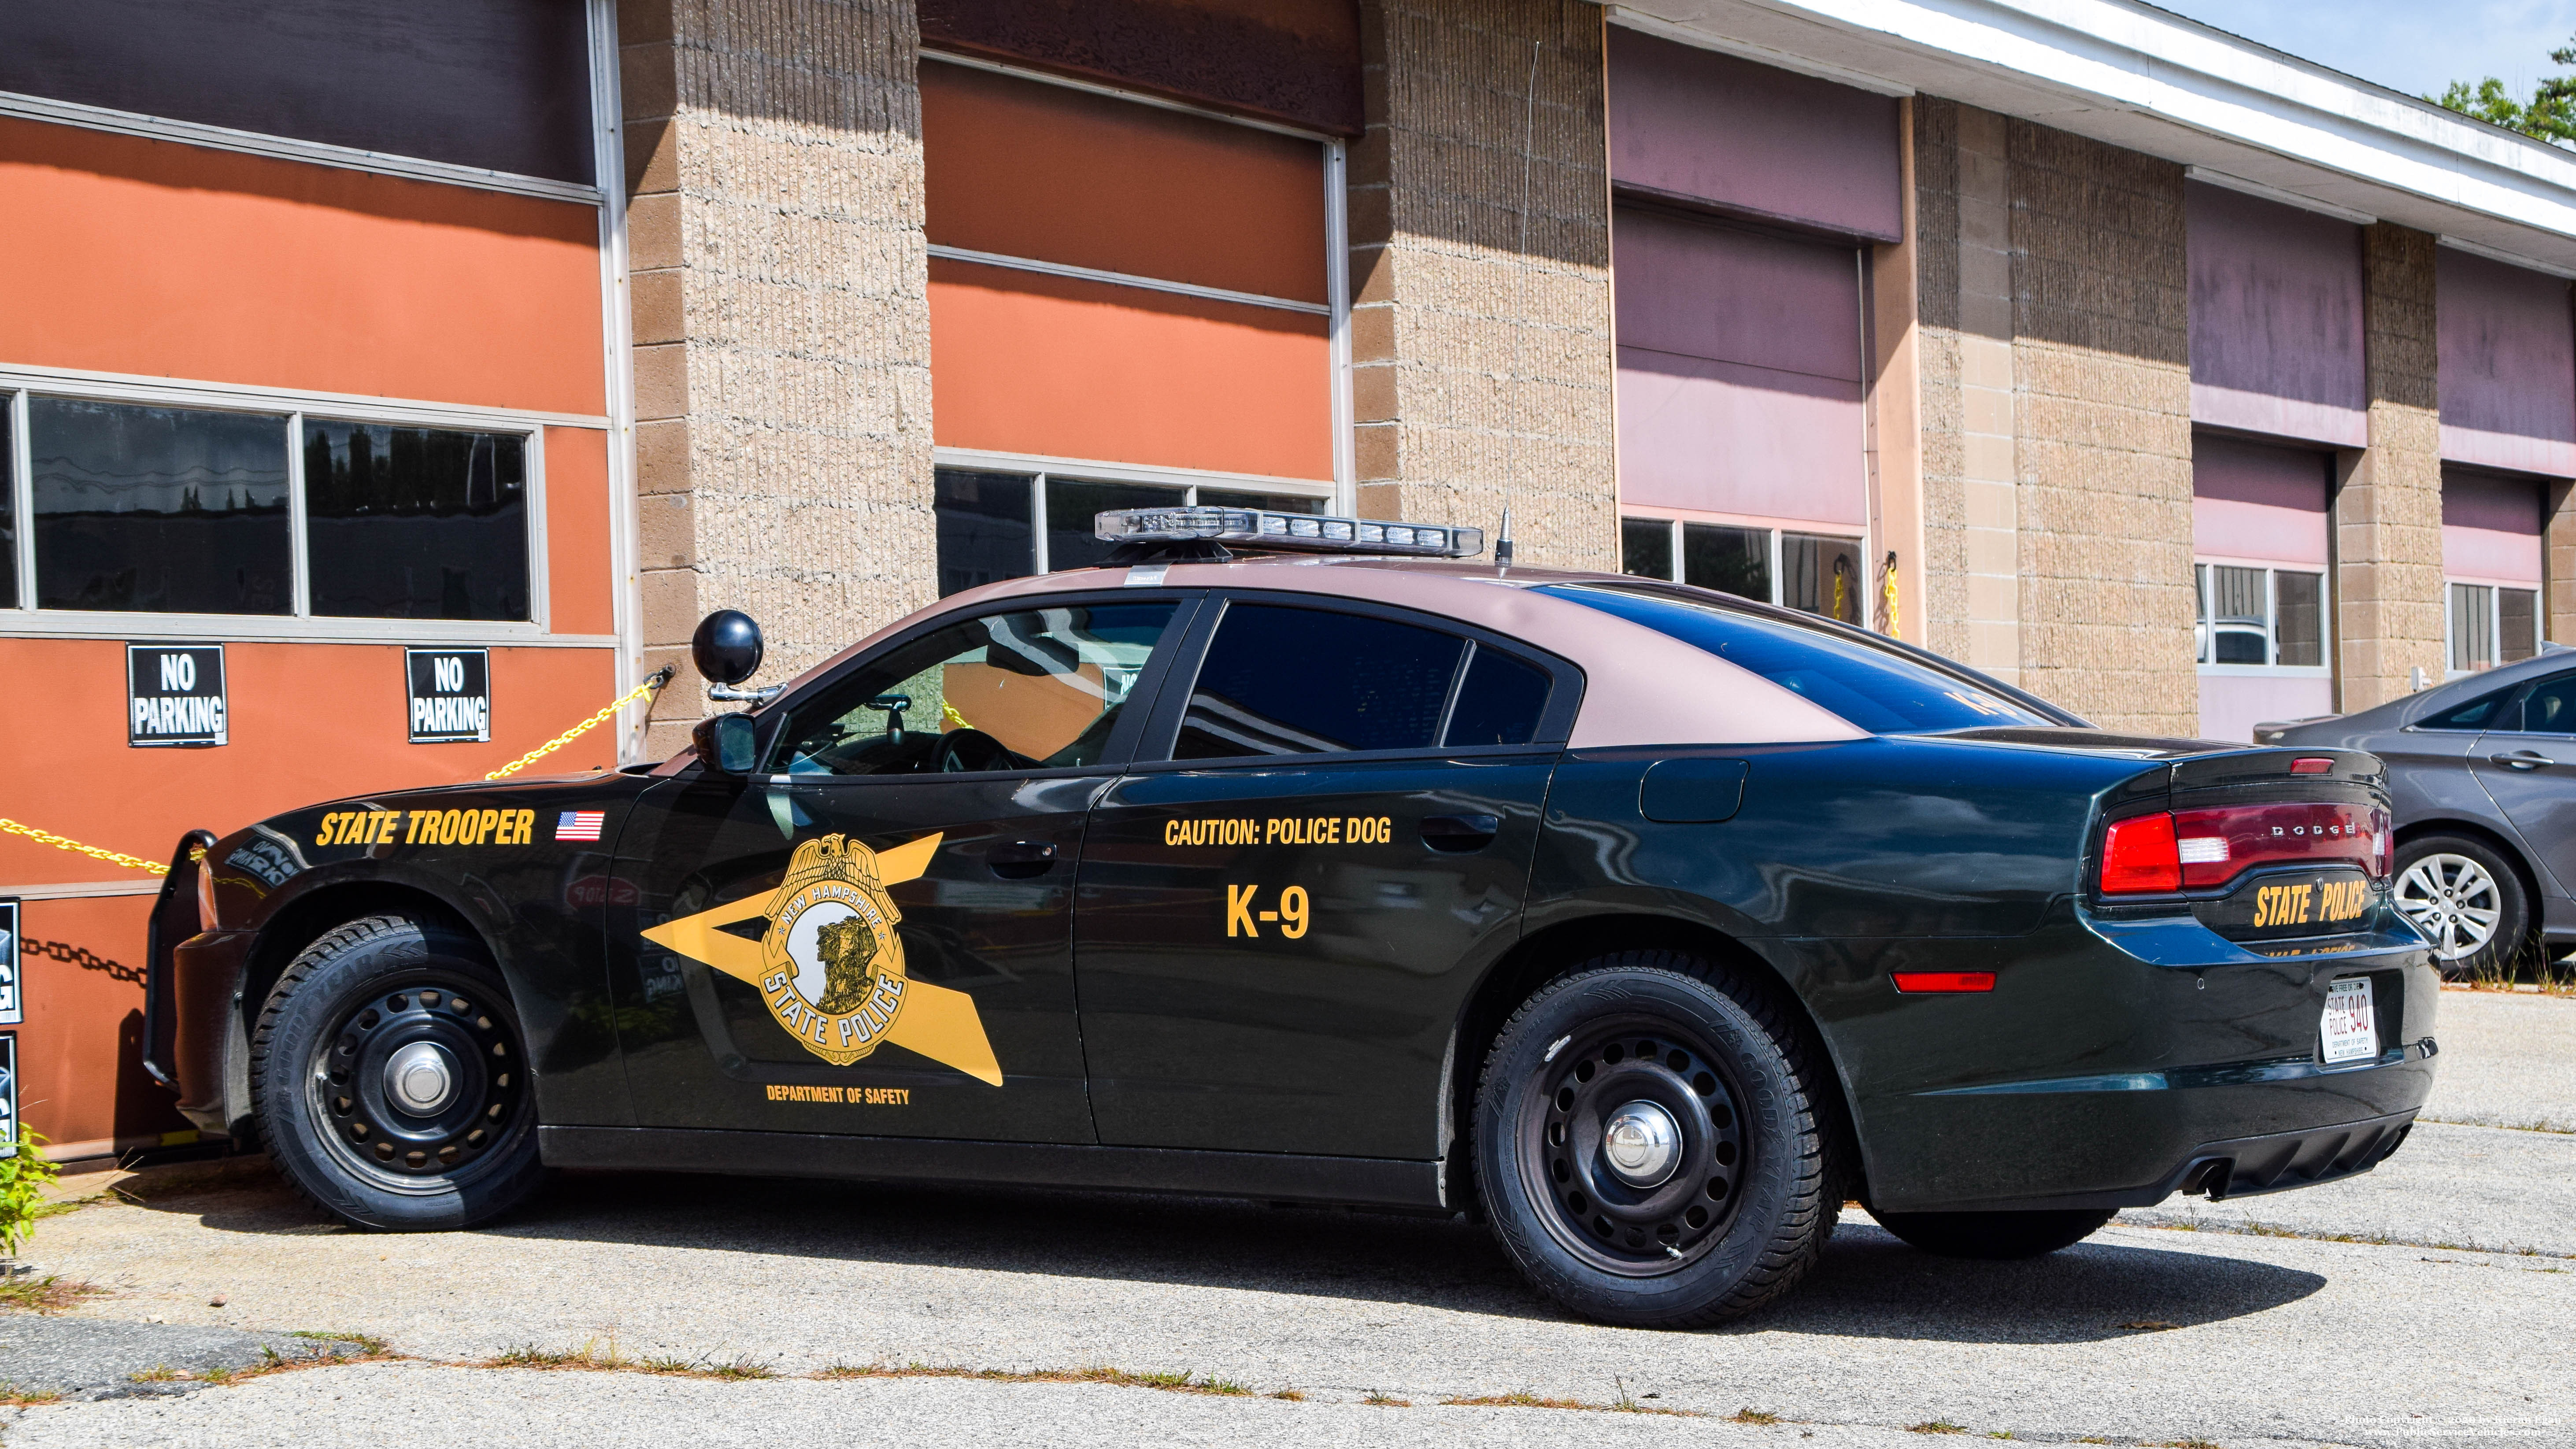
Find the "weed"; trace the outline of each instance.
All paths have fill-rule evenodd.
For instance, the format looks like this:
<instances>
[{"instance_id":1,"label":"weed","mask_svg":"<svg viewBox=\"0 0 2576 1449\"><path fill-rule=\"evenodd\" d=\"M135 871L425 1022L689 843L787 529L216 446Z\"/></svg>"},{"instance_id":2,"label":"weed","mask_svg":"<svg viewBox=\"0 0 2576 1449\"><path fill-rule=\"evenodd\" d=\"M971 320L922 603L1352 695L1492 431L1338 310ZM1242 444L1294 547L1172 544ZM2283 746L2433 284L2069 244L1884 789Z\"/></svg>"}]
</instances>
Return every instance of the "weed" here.
<instances>
[{"instance_id":1,"label":"weed","mask_svg":"<svg viewBox=\"0 0 2576 1449\"><path fill-rule=\"evenodd\" d=\"M14 1257L33 1231L33 1225L47 1207L42 1191L57 1181L58 1167L38 1149L46 1139L33 1129L20 1122L10 1155L0 1159L0 1258Z\"/></svg>"},{"instance_id":2,"label":"weed","mask_svg":"<svg viewBox=\"0 0 2576 1449\"><path fill-rule=\"evenodd\" d=\"M722 1380L754 1380L771 1379L777 1377L775 1370L768 1364L742 1356L738 1356L729 1363L709 1367L706 1372L713 1377Z\"/></svg>"},{"instance_id":3,"label":"weed","mask_svg":"<svg viewBox=\"0 0 2576 1449\"><path fill-rule=\"evenodd\" d=\"M2007 1430L1989 1431L1987 1436L1991 1439L2006 1440L2015 1440L2016 1436L2013 1431Z\"/></svg>"},{"instance_id":4,"label":"weed","mask_svg":"<svg viewBox=\"0 0 2576 1449\"><path fill-rule=\"evenodd\" d=\"M186 1378L186 1375L163 1364L150 1369L129 1374L130 1381L141 1383L153 1383L177 1381Z\"/></svg>"},{"instance_id":5,"label":"weed","mask_svg":"<svg viewBox=\"0 0 2576 1449\"><path fill-rule=\"evenodd\" d=\"M1780 1422L1780 1416L1775 1413L1742 1407L1731 1418L1731 1422L1750 1425L1773 1425Z\"/></svg>"},{"instance_id":6,"label":"weed","mask_svg":"<svg viewBox=\"0 0 2576 1449\"><path fill-rule=\"evenodd\" d=\"M835 1363L817 1371L813 1376L819 1379L831 1380L870 1377L873 1371L867 1367Z\"/></svg>"},{"instance_id":7,"label":"weed","mask_svg":"<svg viewBox=\"0 0 2576 1449\"><path fill-rule=\"evenodd\" d=\"M58 1275L48 1275L41 1278L0 1276L0 1309L28 1310L47 1315L58 1314L92 1297L107 1295L108 1290L78 1279L65 1279Z\"/></svg>"},{"instance_id":8,"label":"weed","mask_svg":"<svg viewBox=\"0 0 2576 1449\"><path fill-rule=\"evenodd\" d=\"M1967 1432L1966 1427L1944 1419L1936 1419L1908 1426L1910 1432L1931 1435L1959 1435Z\"/></svg>"},{"instance_id":9,"label":"weed","mask_svg":"<svg viewBox=\"0 0 2576 1449\"><path fill-rule=\"evenodd\" d=\"M532 1342L506 1349L480 1365L492 1368L520 1368L541 1369L582 1368L598 1366L591 1357L588 1344L579 1350L557 1352L539 1349Z\"/></svg>"},{"instance_id":10,"label":"weed","mask_svg":"<svg viewBox=\"0 0 2576 1449\"><path fill-rule=\"evenodd\" d=\"M2146 1319L2123 1322L2118 1325L2121 1329L2144 1332L2178 1330L2182 1325L2170 1321Z\"/></svg>"},{"instance_id":11,"label":"weed","mask_svg":"<svg viewBox=\"0 0 2576 1449\"><path fill-rule=\"evenodd\" d=\"M1251 1396L1255 1390L1241 1382L1213 1377L1199 1378L1189 1371L1132 1372L1108 1366L1073 1369L1043 1369L1023 1371L923 1364L917 1361L900 1366L882 1363L865 1366L836 1365L822 1371L817 1377L838 1378L873 1378L950 1377L1014 1383L1089 1383L1218 1396ZM1294 1389L1270 1396L1304 1398Z\"/></svg>"},{"instance_id":12,"label":"weed","mask_svg":"<svg viewBox=\"0 0 2576 1449\"><path fill-rule=\"evenodd\" d=\"M219 1366L205 1371L200 1376L202 1382L212 1386L221 1386L231 1383L244 1372Z\"/></svg>"},{"instance_id":13,"label":"weed","mask_svg":"<svg viewBox=\"0 0 2576 1449\"><path fill-rule=\"evenodd\" d=\"M694 1361L667 1356L647 1356L635 1361L631 1366L637 1371L650 1374L665 1375L689 1375L697 1371L699 1365Z\"/></svg>"},{"instance_id":14,"label":"weed","mask_svg":"<svg viewBox=\"0 0 2576 1449\"><path fill-rule=\"evenodd\" d=\"M2164 1442L2156 1449L2224 1449L2214 1441L2198 1437L2190 1437L2177 1440Z\"/></svg>"},{"instance_id":15,"label":"weed","mask_svg":"<svg viewBox=\"0 0 2576 1449\"><path fill-rule=\"evenodd\" d=\"M1288 1388L1270 1393L1267 1397L1276 1400L1295 1402L1306 1402L1307 1396L1301 1391L1294 1388Z\"/></svg>"},{"instance_id":16,"label":"weed","mask_svg":"<svg viewBox=\"0 0 2576 1449\"><path fill-rule=\"evenodd\" d=\"M294 1330L288 1336L329 1344L354 1344L363 1356L374 1357L386 1355L388 1348L388 1341L380 1337L361 1333Z\"/></svg>"},{"instance_id":17,"label":"weed","mask_svg":"<svg viewBox=\"0 0 2576 1449\"><path fill-rule=\"evenodd\" d=\"M1392 1407L1412 1407L1411 1401L1390 1395L1378 1390L1372 1389L1364 1397L1363 1402L1370 1405Z\"/></svg>"},{"instance_id":18,"label":"weed","mask_svg":"<svg viewBox=\"0 0 2576 1449\"><path fill-rule=\"evenodd\" d=\"M22 1407L47 1404L58 1402L61 1396L57 1390L21 1391L13 1384L0 1382L0 1406L11 1407Z\"/></svg>"},{"instance_id":19,"label":"weed","mask_svg":"<svg viewBox=\"0 0 2576 1449\"><path fill-rule=\"evenodd\" d=\"M1448 1406L1543 1408L1547 1409L1622 1412L1671 1417L1701 1417L1692 1411L1641 1404L1626 1396L1623 1387L1621 1400L1615 1403L1603 1404L1567 1397L1545 1397L1528 1390L1489 1395L1449 1397L1441 1401Z\"/></svg>"}]
</instances>

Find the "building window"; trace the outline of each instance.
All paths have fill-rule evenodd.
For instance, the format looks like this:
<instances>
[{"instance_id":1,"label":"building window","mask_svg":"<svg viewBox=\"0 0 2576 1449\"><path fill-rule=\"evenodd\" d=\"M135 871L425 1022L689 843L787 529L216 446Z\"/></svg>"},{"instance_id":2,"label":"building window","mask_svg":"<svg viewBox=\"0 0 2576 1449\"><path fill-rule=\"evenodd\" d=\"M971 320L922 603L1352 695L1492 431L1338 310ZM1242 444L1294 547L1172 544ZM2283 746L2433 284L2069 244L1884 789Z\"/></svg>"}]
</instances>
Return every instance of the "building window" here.
<instances>
[{"instance_id":1,"label":"building window","mask_svg":"<svg viewBox=\"0 0 2576 1449\"><path fill-rule=\"evenodd\" d=\"M2538 590L2529 588L2452 582L2446 588L2446 624L2450 674L2455 677L2532 657L2539 647Z\"/></svg>"},{"instance_id":2,"label":"building window","mask_svg":"<svg viewBox=\"0 0 2576 1449\"><path fill-rule=\"evenodd\" d=\"M1307 513L1325 512L1327 499L1319 494L1285 493L1241 487L1005 471L960 466L935 469L939 593L943 597L985 584L1046 572L1097 565L1116 547L1095 537L1094 520L1101 511L1189 503Z\"/></svg>"},{"instance_id":3,"label":"building window","mask_svg":"<svg viewBox=\"0 0 2576 1449\"><path fill-rule=\"evenodd\" d=\"M1629 517L1621 522L1622 570L1630 575L1673 580L1768 603L1775 603L1856 625L1863 621L1862 540L1855 538L1679 520Z\"/></svg>"},{"instance_id":4,"label":"building window","mask_svg":"<svg viewBox=\"0 0 2576 1449\"><path fill-rule=\"evenodd\" d=\"M470 620L527 620L530 612L525 440L524 436L309 420L304 429L305 503L308 537L311 612L317 616Z\"/></svg>"},{"instance_id":5,"label":"building window","mask_svg":"<svg viewBox=\"0 0 2576 1449\"><path fill-rule=\"evenodd\" d=\"M2325 669L2325 626L2321 572L2202 562L2196 565L2196 659L2203 666Z\"/></svg>"},{"instance_id":6,"label":"building window","mask_svg":"<svg viewBox=\"0 0 2576 1449\"><path fill-rule=\"evenodd\" d=\"M29 393L1 397L0 423L24 428L26 468L0 492L0 607L120 613L485 621L533 621L533 434L317 419L289 411L234 411ZM13 459L11 430L0 425L0 459Z\"/></svg>"}]
</instances>

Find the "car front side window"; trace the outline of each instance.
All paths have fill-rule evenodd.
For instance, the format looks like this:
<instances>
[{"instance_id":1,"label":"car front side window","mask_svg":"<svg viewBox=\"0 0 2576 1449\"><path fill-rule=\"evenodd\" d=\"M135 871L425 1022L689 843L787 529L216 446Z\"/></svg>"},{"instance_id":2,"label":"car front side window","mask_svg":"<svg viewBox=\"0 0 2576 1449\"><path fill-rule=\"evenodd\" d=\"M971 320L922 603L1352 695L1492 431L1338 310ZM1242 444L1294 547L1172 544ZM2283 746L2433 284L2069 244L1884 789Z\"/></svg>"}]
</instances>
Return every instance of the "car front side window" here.
<instances>
[{"instance_id":1,"label":"car front side window","mask_svg":"<svg viewBox=\"0 0 2576 1449\"><path fill-rule=\"evenodd\" d=\"M772 756L771 770L792 775L873 775L1079 768L1098 763L1146 665L1178 610L1174 600L1137 601L1024 609L988 614L942 627L867 663L792 712Z\"/></svg>"}]
</instances>

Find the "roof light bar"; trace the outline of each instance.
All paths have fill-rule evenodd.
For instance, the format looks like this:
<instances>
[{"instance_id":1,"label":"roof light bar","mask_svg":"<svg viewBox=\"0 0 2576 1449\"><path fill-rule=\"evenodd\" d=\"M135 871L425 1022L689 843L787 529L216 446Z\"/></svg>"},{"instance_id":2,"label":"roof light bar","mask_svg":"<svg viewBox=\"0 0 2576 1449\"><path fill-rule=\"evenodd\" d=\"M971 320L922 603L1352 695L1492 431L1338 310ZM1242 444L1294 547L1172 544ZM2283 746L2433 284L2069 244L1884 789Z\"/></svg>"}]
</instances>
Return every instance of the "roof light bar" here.
<instances>
[{"instance_id":1,"label":"roof light bar","mask_svg":"<svg viewBox=\"0 0 2576 1449\"><path fill-rule=\"evenodd\" d=\"M1103 511L1095 516L1095 537L1115 544L1201 540L1265 550L1463 558L1483 552L1484 536L1481 528L1407 523L1201 505Z\"/></svg>"}]
</instances>

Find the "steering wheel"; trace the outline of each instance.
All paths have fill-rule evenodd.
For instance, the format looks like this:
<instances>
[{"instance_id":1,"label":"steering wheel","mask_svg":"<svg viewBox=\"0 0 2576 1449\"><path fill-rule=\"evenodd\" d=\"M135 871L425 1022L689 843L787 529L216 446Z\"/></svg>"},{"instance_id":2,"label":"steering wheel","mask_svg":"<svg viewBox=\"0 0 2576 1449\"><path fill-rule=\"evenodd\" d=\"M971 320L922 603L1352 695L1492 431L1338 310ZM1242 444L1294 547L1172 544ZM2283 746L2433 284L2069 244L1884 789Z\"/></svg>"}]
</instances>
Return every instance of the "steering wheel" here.
<instances>
[{"instance_id":1,"label":"steering wheel","mask_svg":"<svg viewBox=\"0 0 2576 1449\"><path fill-rule=\"evenodd\" d=\"M960 728L943 735L933 761L933 771L941 773L951 773L1008 769L1019 764L1019 758L996 738L982 731L970 728Z\"/></svg>"}]
</instances>

